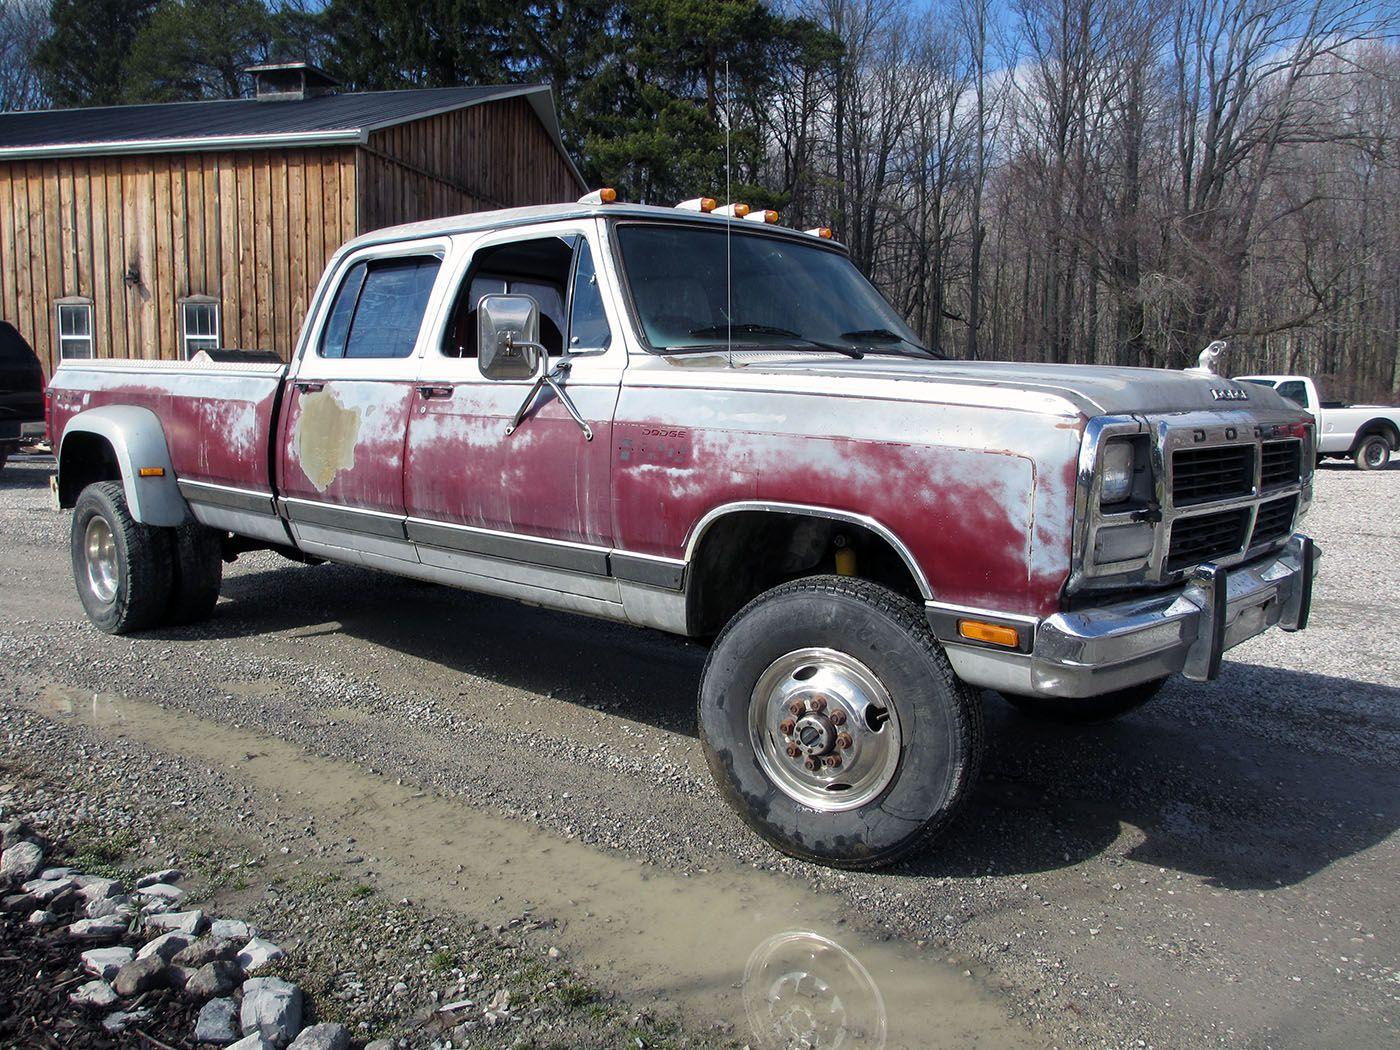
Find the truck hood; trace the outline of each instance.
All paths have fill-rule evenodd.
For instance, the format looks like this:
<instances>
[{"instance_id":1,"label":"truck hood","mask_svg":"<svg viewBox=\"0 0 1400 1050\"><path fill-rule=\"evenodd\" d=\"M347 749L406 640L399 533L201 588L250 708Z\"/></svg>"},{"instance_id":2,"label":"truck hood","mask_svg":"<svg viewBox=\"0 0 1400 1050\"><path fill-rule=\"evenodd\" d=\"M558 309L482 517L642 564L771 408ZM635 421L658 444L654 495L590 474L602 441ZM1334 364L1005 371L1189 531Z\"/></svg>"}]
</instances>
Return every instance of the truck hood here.
<instances>
[{"instance_id":1,"label":"truck hood","mask_svg":"<svg viewBox=\"0 0 1400 1050\"><path fill-rule=\"evenodd\" d=\"M1238 383L1221 376L1204 376L1162 369L976 361L921 361L868 356L862 360L800 359L795 356L735 351L734 358L748 373L772 371L789 374L793 371L836 377L888 378L892 381L1001 387L1062 397L1086 415L1140 414L1229 409L1261 409L1303 418L1295 406L1267 388ZM1217 397L1215 390L1240 391L1245 397L1234 399Z\"/></svg>"}]
</instances>

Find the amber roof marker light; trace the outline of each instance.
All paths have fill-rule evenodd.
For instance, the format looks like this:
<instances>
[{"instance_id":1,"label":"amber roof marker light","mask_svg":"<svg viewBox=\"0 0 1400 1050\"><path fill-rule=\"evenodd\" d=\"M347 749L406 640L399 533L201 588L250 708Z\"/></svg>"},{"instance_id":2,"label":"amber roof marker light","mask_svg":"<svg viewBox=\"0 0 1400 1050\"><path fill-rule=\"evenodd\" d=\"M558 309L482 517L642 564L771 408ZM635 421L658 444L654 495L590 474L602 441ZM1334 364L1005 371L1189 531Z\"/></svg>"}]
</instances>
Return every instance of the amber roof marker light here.
<instances>
[{"instance_id":1,"label":"amber roof marker light","mask_svg":"<svg viewBox=\"0 0 1400 1050\"><path fill-rule=\"evenodd\" d=\"M715 199L707 197L697 197L680 202L675 205L675 209L705 213L711 213L716 209L717 203Z\"/></svg>"},{"instance_id":2,"label":"amber roof marker light","mask_svg":"<svg viewBox=\"0 0 1400 1050\"><path fill-rule=\"evenodd\" d=\"M746 221L767 224L777 224L779 221L779 212L769 209L760 209L751 211L743 217Z\"/></svg>"},{"instance_id":3,"label":"amber roof marker light","mask_svg":"<svg viewBox=\"0 0 1400 1050\"><path fill-rule=\"evenodd\" d=\"M579 198L577 204L594 205L612 204L617 202L617 191L610 187L605 187L590 192Z\"/></svg>"},{"instance_id":4,"label":"amber roof marker light","mask_svg":"<svg viewBox=\"0 0 1400 1050\"><path fill-rule=\"evenodd\" d=\"M828 227L816 227L805 230L804 232L812 236L822 239L833 239L833 231Z\"/></svg>"},{"instance_id":5,"label":"amber roof marker light","mask_svg":"<svg viewBox=\"0 0 1400 1050\"><path fill-rule=\"evenodd\" d=\"M723 217L738 218L742 219L750 213L750 206L745 203L732 203L716 208L712 213Z\"/></svg>"}]
</instances>

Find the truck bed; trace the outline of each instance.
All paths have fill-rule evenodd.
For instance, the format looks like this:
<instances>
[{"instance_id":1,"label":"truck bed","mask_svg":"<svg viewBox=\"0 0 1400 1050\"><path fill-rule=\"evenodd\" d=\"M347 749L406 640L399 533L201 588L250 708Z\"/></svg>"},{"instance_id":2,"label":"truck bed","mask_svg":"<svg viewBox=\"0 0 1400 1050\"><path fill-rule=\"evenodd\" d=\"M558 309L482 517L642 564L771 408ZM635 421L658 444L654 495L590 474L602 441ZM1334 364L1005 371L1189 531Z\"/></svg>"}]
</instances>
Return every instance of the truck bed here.
<instances>
[{"instance_id":1,"label":"truck bed","mask_svg":"<svg viewBox=\"0 0 1400 1050\"><path fill-rule=\"evenodd\" d=\"M203 482L271 493L272 489L271 458L275 412L287 366L281 363L192 361L169 362L129 359L69 361L56 368L50 387L53 397L53 433L59 436L74 413L108 404L150 408L163 425L175 473L183 481Z\"/></svg>"}]
</instances>

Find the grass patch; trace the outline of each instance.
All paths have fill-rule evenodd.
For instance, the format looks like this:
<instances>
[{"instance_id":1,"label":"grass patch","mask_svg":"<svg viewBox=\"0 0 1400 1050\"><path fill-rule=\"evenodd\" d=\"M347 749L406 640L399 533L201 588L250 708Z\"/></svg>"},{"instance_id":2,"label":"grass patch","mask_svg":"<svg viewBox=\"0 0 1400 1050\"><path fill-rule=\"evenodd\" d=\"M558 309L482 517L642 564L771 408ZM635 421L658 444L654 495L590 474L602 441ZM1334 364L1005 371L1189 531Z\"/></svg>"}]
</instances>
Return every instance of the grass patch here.
<instances>
[{"instance_id":1,"label":"grass patch","mask_svg":"<svg viewBox=\"0 0 1400 1050\"><path fill-rule=\"evenodd\" d=\"M374 893L373 887L367 884L361 883L355 886L349 893L353 898L362 899L369 897Z\"/></svg>"},{"instance_id":2,"label":"grass patch","mask_svg":"<svg viewBox=\"0 0 1400 1050\"><path fill-rule=\"evenodd\" d=\"M443 972L452 968L455 962L456 957L450 952L443 950L439 950L432 955L428 964L429 968L432 972L439 973Z\"/></svg>"},{"instance_id":3,"label":"grass patch","mask_svg":"<svg viewBox=\"0 0 1400 1050\"><path fill-rule=\"evenodd\" d=\"M120 829L105 836L100 835L93 827L84 827L76 830L69 840L69 846L72 852L72 867L83 873L115 878L121 874L118 867L139 845L139 837L128 829Z\"/></svg>"}]
</instances>

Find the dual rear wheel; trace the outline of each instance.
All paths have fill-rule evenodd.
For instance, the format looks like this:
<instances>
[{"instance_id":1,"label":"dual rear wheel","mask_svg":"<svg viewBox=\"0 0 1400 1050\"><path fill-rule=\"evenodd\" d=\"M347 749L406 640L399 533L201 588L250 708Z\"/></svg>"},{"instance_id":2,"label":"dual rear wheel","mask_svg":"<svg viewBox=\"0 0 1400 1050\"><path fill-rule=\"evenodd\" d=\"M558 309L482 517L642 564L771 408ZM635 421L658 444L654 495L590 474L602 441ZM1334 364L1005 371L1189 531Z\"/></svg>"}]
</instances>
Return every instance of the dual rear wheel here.
<instances>
[{"instance_id":1,"label":"dual rear wheel","mask_svg":"<svg viewBox=\"0 0 1400 1050\"><path fill-rule=\"evenodd\" d=\"M77 591L89 619L105 633L122 634L160 626L189 624L205 619L212 613L221 585L222 566L220 534L194 522L170 529L139 524L130 513L121 481L90 484L79 496L72 517L70 550Z\"/></svg>"}]
</instances>

